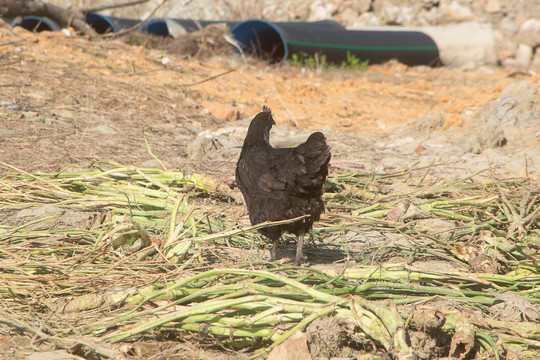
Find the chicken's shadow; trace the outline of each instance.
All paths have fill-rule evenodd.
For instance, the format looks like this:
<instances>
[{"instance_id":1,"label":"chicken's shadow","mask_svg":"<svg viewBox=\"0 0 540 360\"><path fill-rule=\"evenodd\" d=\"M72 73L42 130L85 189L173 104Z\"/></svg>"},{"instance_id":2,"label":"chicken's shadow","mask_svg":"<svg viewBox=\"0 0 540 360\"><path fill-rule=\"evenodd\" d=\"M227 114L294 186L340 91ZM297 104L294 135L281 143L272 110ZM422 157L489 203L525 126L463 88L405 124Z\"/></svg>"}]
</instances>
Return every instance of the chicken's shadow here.
<instances>
[{"instance_id":1,"label":"chicken's shadow","mask_svg":"<svg viewBox=\"0 0 540 360\"><path fill-rule=\"evenodd\" d=\"M353 258L354 254L351 252L347 253L341 246L337 244L319 243L315 244L309 243L304 245L304 264L329 264L347 260L348 257ZM294 259L296 251L296 242L291 242L286 244L281 243L277 250L277 258L278 260L286 258Z\"/></svg>"}]
</instances>

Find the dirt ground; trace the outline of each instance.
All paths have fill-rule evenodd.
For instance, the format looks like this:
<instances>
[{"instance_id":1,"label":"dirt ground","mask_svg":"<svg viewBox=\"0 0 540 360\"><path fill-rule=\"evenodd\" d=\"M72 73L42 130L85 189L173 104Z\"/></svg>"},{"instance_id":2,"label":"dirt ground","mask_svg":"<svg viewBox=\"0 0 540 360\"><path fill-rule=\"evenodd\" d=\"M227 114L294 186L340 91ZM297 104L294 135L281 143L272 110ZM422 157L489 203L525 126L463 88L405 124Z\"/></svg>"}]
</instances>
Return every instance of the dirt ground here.
<instances>
[{"instance_id":1,"label":"dirt ground","mask_svg":"<svg viewBox=\"0 0 540 360\"><path fill-rule=\"evenodd\" d=\"M134 35L126 39L89 39L57 33L32 34L22 29L0 25L0 174L15 170L50 172L69 167L83 166L98 160L108 160L127 165L155 167L157 163L149 153L145 140L153 153L170 169L180 169L218 179L229 185L234 194L234 168L249 121L265 104L273 110L277 124L270 139L275 145L288 146L302 142L311 131L323 130L332 148L331 172L389 173L417 166L439 165L432 174L448 180L472 174L489 167L501 175L537 177L540 170L540 129L536 104L540 97L539 92L533 92L534 99L523 113L530 113L537 123L505 127L504 142L487 146L491 133L475 121L494 118L487 113L511 84L540 85L540 73L510 73L494 67L452 69L448 68L410 67L394 62L370 67L366 70L301 68L288 64L283 67L233 53L216 29L173 41ZM228 213L246 222L246 212L238 201Z\"/></svg>"},{"instance_id":2,"label":"dirt ground","mask_svg":"<svg viewBox=\"0 0 540 360\"><path fill-rule=\"evenodd\" d=\"M165 50L156 49L160 41L137 39L142 45L128 45L119 40L89 40L55 33L31 34L22 29L3 26L1 30L0 64L2 73L0 113L2 134L0 154L2 161L26 170L55 170L67 165L86 163L99 159L108 159L128 164L141 164L151 159L144 144L143 130L154 153L171 168L192 168L210 175L231 176L248 121L266 104L273 110L278 125L274 139L289 139L298 142L311 130L324 130L332 146L334 163L344 160L361 161L368 169L382 166L390 168L415 162L449 160L455 138L470 136L470 131L460 132L478 111L497 98L508 84L525 78L540 85L540 74L510 74L498 68L458 69L419 67L412 68L396 63L368 67L367 71L339 69L304 69L289 65L281 67L250 58L242 58L204 34L191 41L162 44ZM231 137L222 151L194 151L192 144L198 134L219 131ZM520 151L537 151L539 143L537 139L521 145ZM201 48L186 55L185 49L193 48L193 41ZM521 160L519 165L507 170L524 172ZM213 161L192 161L191 158L203 156ZM395 164L389 158L395 155L398 160ZM447 144L430 144L441 140Z\"/></svg>"}]
</instances>

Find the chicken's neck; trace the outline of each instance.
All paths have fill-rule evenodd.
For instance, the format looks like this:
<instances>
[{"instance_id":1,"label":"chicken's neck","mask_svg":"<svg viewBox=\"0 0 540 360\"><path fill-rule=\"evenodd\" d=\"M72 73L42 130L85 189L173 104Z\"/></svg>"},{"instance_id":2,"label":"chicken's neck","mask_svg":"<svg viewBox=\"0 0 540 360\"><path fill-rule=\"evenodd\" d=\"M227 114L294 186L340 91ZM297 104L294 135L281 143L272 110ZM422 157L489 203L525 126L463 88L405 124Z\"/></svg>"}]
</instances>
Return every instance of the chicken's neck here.
<instances>
[{"instance_id":1,"label":"chicken's neck","mask_svg":"<svg viewBox=\"0 0 540 360\"><path fill-rule=\"evenodd\" d=\"M257 131L248 132L244 142L244 148L251 147L271 147L269 140L269 131L267 130L260 131L258 128Z\"/></svg>"}]
</instances>

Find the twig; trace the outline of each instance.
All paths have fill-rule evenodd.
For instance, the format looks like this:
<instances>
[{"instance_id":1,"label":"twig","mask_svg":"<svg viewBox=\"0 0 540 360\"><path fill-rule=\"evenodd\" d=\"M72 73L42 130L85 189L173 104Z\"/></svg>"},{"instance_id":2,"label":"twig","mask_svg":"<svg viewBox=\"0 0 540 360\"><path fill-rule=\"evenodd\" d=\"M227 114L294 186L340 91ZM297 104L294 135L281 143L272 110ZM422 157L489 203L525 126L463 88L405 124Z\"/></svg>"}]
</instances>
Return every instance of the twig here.
<instances>
[{"instance_id":1,"label":"twig","mask_svg":"<svg viewBox=\"0 0 540 360\"><path fill-rule=\"evenodd\" d=\"M28 86L28 84L0 84L0 87L21 87Z\"/></svg>"},{"instance_id":2,"label":"twig","mask_svg":"<svg viewBox=\"0 0 540 360\"><path fill-rule=\"evenodd\" d=\"M1 41L0 46L8 45L16 43L23 41L27 40L25 39L27 38L21 38L19 39L12 40L10 41L2 42Z\"/></svg>"},{"instance_id":3,"label":"twig","mask_svg":"<svg viewBox=\"0 0 540 360\"><path fill-rule=\"evenodd\" d=\"M183 241L189 241L196 243L203 243L216 240L222 238L228 237L244 233L254 230L280 225L292 223L304 219L310 216L306 214L295 218L277 221L272 222L268 221L254 225L244 228L232 229L220 232L202 236L189 238L186 240L184 240L180 237L176 238L170 242L169 246L173 246Z\"/></svg>"},{"instance_id":4,"label":"twig","mask_svg":"<svg viewBox=\"0 0 540 360\"><path fill-rule=\"evenodd\" d=\"M237 70L238 69L231 69L229 70L211 77L205 79L200 81L188 84L185 84L182 86L189 87L201 84L205 82L213 80L220 77L228 74Z\"/></svg>"},{"instance_id":5,"label":"twig","mask_svg":"<svg viewBox=\"0 0 540 360\"><path fill-rule=\"evenodd\" d=\"M142 20L133 26L129 28L120 31L116 33L112 33L103 35L103 37L118 37L124 35L133 31L139 28L154 16L158 9L162 7L169 0L163 0L160 4L153 9L151 13L146 16L146 18Z\"/></svg>"},{"instance_id":6,"label":"twig","mask_svg":"<svg viewBox=\"0 0 540 360\"><path fill-rule=\"evenodd\" d=\"M294 115L286 105L278 93L277 94L276 88L273 88L274 92L281 104L288 113L295 126L299 128L300 126L296 119Z\"/></svg>"},{"instance_id":7,"label":"twig","mask_svg":"<svg viewBox=\"0 0 540 360\"><path fill-rule=\"evenodd\" d=\"M127 1L122 3L112 4L108 4L104 5L84 7L78 10L81 12L85 13L96 12L104 10L113 9L123 7L131 6L144 3L150 1L148 0L130 0L132 1Z\"/></svg>"}]
</instances>

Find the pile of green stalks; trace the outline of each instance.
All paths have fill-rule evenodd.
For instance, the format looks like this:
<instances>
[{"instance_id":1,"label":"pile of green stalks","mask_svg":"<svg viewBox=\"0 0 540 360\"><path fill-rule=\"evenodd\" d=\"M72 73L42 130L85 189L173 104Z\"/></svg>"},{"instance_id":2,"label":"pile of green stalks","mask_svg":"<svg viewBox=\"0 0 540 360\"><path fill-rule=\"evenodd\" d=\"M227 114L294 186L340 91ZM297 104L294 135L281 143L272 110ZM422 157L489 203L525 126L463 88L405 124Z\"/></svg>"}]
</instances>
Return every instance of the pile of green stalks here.
<instances>
[{"instance_id":1,"label":"pile of green stalks","mask_svg":"<svg viewBox=\"0 0 540 360\"><path fill-rule=\"evenodd\" d=\"M313 230L308 253L318 255L318 266L290 266L282 261L268 263L259 256L266 242L256 231L272 222L249 227L244 219L226 217L235 206L233 190L216 180L199 175L163 169L147 169L107 162L53 173L29 173L5 164L0 184L0 334L25 336L32 350L59 348L94 358L116 358L122 351L122 344L173 339L236 351L236 358L254 359L266 355L298 331L306 331L321 318L334 317L349 328L347 345L356 356L367 353L376 358L408 359L420 357L413 333L435 334L448 341L438 344L439 357L503 359L516 352L523 358L537 359L540 355L540 186L528 178L496 179L487 172L449 183L429 175L430 168L409 169L395 174L335 174L328 179L325 196L328 210ZM365 239L376 233L380 240L399 236L399 242L371 243ZM426 270L419 262L447 263L448 268ZM325 253L337 254L337 260L325 260ZM365 240L361 245L353 244L351 238Z\"/></svg>"}]
</instances>

